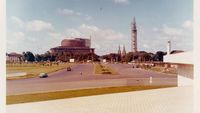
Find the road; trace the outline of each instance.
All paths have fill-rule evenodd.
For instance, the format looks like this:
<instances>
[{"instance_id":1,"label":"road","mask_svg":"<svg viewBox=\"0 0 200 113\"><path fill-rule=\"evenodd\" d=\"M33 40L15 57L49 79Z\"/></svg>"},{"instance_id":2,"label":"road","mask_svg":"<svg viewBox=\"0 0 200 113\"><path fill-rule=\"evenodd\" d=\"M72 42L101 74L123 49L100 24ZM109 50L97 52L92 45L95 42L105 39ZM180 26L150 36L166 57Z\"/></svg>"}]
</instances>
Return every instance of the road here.
<instances>
[{"instance_id":1,"label":"road","mask_svg":"<svg viewBox=\"0 0 200 113\"><path fill-rule=\"evenodd\" d=\"M160 78L174 78L174 75L162 73L154 72L153 71L138 69L140 68L134 69L133 70L132 65L126 64L107 64L112 67L116 70L117 70L119 74L127 77L142 78L149 78L151 75L151 77Z\"/></svg>"},{"instance_id":2,"label":"road","mask_svg":"<svg viewBox=\"0 0 200 113\"><path fill-rule=\"evenodd\" d=\"M103 87L116 86L121 86L142 85L149 85L149 77L151 76L153 77L153 81L151 85L176 85L177 83L177 77L173 75L170 75L156 72L148 71L140 69L133 69L131 65L125 64L107 64L110 66L115 69L118 73L117 75L95 75L94 72L94 65L92 64L77 64L72 66L72 71L67 71L66 69L51 73L48 78L33 78L14 80L7 80L7 95L13 95L22 94L33 93L48 92L53 91L70 90L74 89L95 88ZM82 75L79 73L82 72Z\"/></svg>"}]
</instances>

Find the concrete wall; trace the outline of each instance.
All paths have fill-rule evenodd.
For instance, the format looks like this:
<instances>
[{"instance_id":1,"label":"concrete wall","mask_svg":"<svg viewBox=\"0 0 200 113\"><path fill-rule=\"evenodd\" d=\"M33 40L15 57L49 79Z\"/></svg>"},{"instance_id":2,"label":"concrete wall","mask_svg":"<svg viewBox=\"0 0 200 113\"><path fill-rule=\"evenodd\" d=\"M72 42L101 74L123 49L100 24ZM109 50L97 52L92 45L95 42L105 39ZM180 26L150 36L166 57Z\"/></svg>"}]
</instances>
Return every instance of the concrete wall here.
<instances>
[{"instance_id":1,"label":"concrete wall","mask_svg":"<svg viewBox=\"0 0 200 113\"><path fill-rule=\"evenodd\" d=\"M193 72L193 65L178 65L178 86L192 86L193 84L193 77L194 79Z\"/></svg>"},{"instance_id":2,"label":"concrete wall","mask_svg":"<svg viewBox=\"0 0 200 113\"><path fill-rule=\"evenodd\" d=\"M164 62L173 63L174 63L176 64L177 62L178 68L177 67L178 72L178 86L192 86L193 84L194 75L193 72L193 52L184 52L182 53L172 54L164 56Z\"/></svg>"},{"instance_id":3,"label":"concrete wall","mask_svg":"<svg viewBox=\"0 0 200 113\"><path fill-rule=\"evenodd\" d=\"M199 45L200 39L200 12L199 14L200 8L200 0L194 0L194 9L193 26L194 26L193 30L194 42L193 40L194 50L194 64L195 62L194 69L194 100L193 98L194 102L194 113L200 113L200 106L199 108L200 104L200 59L199 61L200 57L200 43Z\"/></svg>"}]
</instances>

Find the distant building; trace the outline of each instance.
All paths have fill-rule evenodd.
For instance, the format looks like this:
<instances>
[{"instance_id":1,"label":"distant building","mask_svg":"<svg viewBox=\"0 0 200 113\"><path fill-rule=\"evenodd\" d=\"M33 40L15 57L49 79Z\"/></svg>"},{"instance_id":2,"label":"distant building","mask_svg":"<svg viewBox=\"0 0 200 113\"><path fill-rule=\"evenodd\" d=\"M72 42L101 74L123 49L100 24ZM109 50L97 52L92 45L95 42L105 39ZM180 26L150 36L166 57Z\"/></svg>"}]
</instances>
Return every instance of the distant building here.
<instances>
[{"instance_id":1,"label":"distant building","mask_svg":"<svg viewBox=\"0 0 200 113\"><path fill-rule=\"evenodd\" d=\"M118 50L118 54L121 58L122 57L126 55L125 45L123 45L123 50L121 52L120 44Z\"/></svg>"},{"instance_id":2,"label":"distant building","mask_svg":"<svg viewBox=\"0 0 200 113\"><path fill-rule=\"evenodd\" d=\"M121 57L122 55L122 57L126 56L126 54L125 45L123 45L123 49Z\"/></svg>"},{"instance_id":3,"label":"distant building","mask_svg":"<svg viewBox=\"0 0 200 113\"><path fill-rule=\"evenodd\" d=\"M118 55L122 56L121 55L121 53L120 44L118 50Z\"/></svg>"},{"instance_id":4,"label":"distant building","mask_svg":"<svg viewBox=\"0 0 200 113\"><path fill-rule=\"evenodd\" d=\"M76 38L74 39L65 39L61 41L61 46L55 47L50 49L51 52L54 53L61 53L76 54L87 54L91 53L94 54L94 48L91 48L91 37L90 39Z\"/></svg>"},{"instance_id":5,"label":"distant building","mask_svg":"<svg viewBox=\"0 0 200 113\"><path fill-rule=\"evenodd\" d=\"M181 53L185 51L182 50L171 50L171 41L168 41L167 44L167 55Z\"/></svg>"},{"instance_id":6,"label":"distant building","mask_svg":"<svg viewBox=\"0 0 200 113\"><path fill-rule=\"evenodd\" d=\"M14 52L10 53L8 54L7 52L6 54L6 62L13 63L21 62L22 60L22 55Z\"/></svg>"},{"instance_id":7,"label":"distant building","mask_svg":"<svg viewBox=\"0 0 200 113\"><path fill-rule=\"evenodd\" d=\"M131 46L132 52L137 52L138 51L137 48L137 31L135 18L134 16L133 21L131 25L131 40L132 38Z\"/></svg>"},{"instance_id":8,"label":"distant building","mask_svg":"<svg viewBox=\"0 0 200 113\"><path fill-rule=\"evenodd\" d=\"M167 55L171 54L171 41L168 41L167 46Z\"/></svg>"},{"instance_id":9,"label":"distant building","mask_svg":"<svg viewBox=\"0 0 200 113\"><path fill-rule=\"evenodd\" d=\"M193 70L194 66L192 65L194 64L193 59L193 51L185 52L181 50L175 50L171 51L171 41L168 41L167 44L167 55L164 56L164 62L169 64L172 66L170 67L175 67L177 68L178 80L178 86L191 86L193 83L193 77L194 79Z\"/></svg>"}]
</instances>

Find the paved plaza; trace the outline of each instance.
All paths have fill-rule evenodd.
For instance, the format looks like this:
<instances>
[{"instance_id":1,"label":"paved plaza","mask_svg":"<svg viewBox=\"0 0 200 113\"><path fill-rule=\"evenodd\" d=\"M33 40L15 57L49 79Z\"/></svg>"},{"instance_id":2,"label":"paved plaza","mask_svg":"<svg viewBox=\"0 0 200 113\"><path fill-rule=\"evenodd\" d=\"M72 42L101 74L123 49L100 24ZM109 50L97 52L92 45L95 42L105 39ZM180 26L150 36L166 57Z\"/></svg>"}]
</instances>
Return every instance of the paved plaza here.
<instances>
[{"instance_id":1,"label":"paved plaza","mask_svg":"<svg viewBox=\"0 0 200 113\"><path fill-rule=\"evenodd\" d=\"M170 88L156 89L150 90L121 93L109 94L93 96L82 97L67 99L52 100L50 101L36 102L21 104L7 105L7 113L192 113L193 106L192 103L193 103L192 98L193 94L192 93L192 87L173 87L175 88Z\"/></svg>"}]
</instances>

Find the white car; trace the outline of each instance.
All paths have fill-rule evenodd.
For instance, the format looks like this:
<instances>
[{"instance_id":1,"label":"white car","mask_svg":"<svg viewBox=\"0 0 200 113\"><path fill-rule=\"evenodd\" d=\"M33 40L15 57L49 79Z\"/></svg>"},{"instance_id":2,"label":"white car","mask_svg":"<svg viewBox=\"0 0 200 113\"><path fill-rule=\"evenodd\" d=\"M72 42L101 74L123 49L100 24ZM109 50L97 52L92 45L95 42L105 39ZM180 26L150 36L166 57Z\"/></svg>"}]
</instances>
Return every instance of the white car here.
<instances>
[{"instance_id":1,"label":"white car","mask_svg":"<svg viewBox=\"0 0 200 113\"><path fill-rule=\"evenodd\" d=\"M46 73L40 73L39 76L41 78L47 78L48 76L48 74Z\"/></svg>"}]
</instances>

